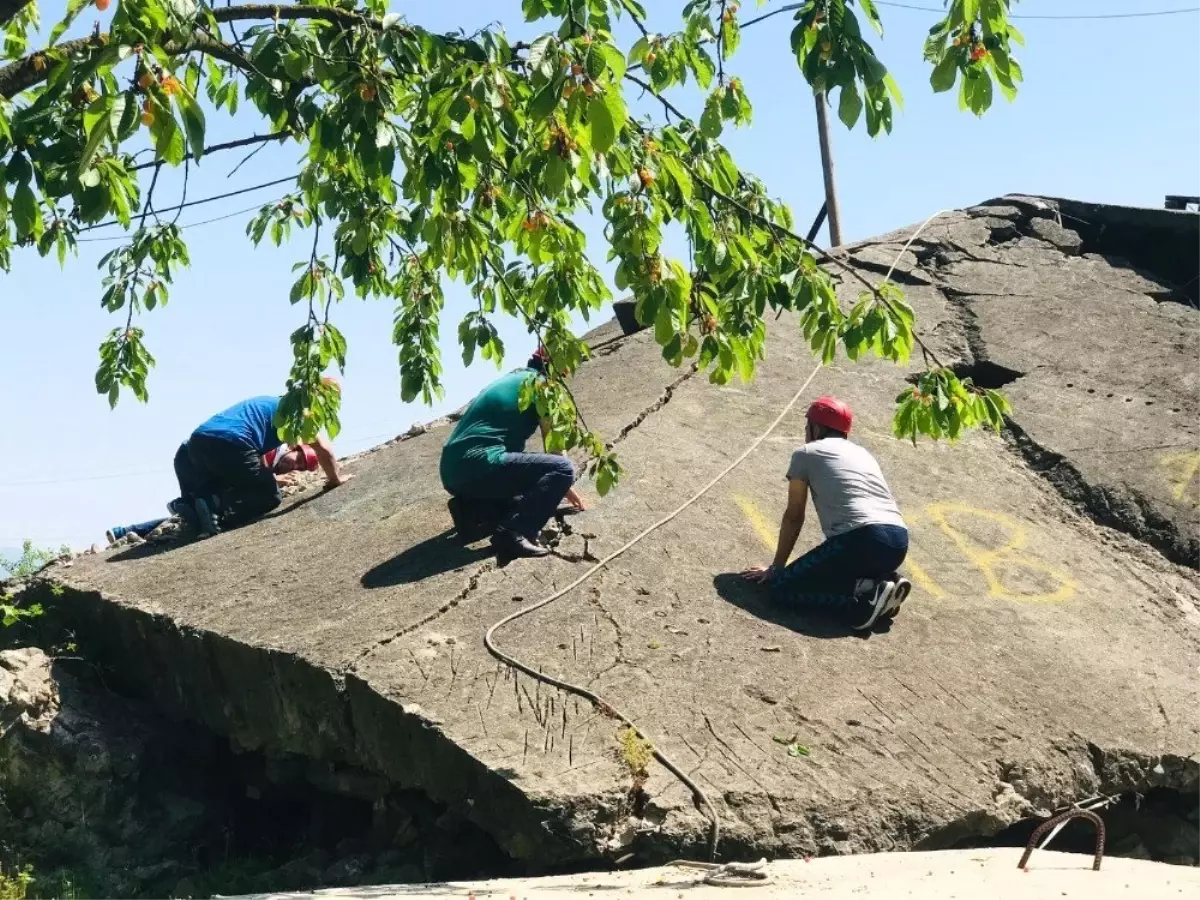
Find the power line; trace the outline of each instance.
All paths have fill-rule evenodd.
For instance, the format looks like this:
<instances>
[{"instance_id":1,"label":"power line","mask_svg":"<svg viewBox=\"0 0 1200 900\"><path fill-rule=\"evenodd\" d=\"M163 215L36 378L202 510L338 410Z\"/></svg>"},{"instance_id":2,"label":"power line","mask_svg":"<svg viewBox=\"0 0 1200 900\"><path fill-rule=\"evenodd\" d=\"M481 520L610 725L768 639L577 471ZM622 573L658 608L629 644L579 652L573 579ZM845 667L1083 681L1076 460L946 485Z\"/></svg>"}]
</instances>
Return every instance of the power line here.
<instances>
[{"instance_id":1,"label":"power line","mask_svg":"<svg viewBox=\"0 0 1200 900\"><path fill-rule=\"evenodd\" d=\"M1200 12L1200 7L1191 7L1164 10L1118 13L1074 14L1009 14L1009 18L1032 20L1097 20L1156 17ZM945 14L946 10L942 8L895 2L891 0L875 0L875 5L910 10Z\"/></svg>"},{"instance_id":2,"label":"power line","mask_svg":"<svg viewBox=\"0 0 1200 900\"><path fill-rule=\"evenodd\" d=\"M1061 21L1084 20L1099 20L1154 17L1176 15L1200 12L1200 7L1189 7L1164 10L1100 14L1027 14L1011 13L1008 18L1027 20L1057 20ZM913 11L926 12L944 15L947 10L943 8L883 0L875 0L875 5ZM780 14L802 8L806 3L790 3L739 24L744 29Z\"/></svg>"},{"instance_id":3,"label":"power line","mask_svg":"<svg viewBox=\"0 0 1200 900\"><path fill-rule=\"evenodd\" d=\"M182 230L223 221L261 209L261 203L256 205L220 216L195 222L187 223L177 226ZM78 238L77 242L117 242L127 240L127 236L122 236L83 238Z\"/></svg>"},{"instance_id":4,"label":"power line","mask_svg":"<svg viewBox=\"0 0 1200 900\"><path fill-rule=\"evenodd\" d=\"M155 209L156 213L170 212L204 204L287 183L295 181L298 176L294 175L283 178L212 196L186 202L172 206ZM114 220L83 227L79 229L79 233L122 224Z\"/></svg>"}]
</instances>

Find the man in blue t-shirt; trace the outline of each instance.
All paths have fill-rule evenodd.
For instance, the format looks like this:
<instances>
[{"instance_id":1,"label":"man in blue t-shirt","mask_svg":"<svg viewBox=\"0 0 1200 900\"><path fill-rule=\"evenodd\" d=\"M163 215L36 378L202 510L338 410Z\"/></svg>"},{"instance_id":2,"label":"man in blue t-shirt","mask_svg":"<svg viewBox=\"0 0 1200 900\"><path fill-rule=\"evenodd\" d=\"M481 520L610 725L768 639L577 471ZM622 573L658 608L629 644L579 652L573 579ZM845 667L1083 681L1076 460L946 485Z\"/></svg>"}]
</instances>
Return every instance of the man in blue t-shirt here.
<instances>
[{"instance_id":1,"label":"man in blue t-shirt","mask_svg":"<svg viewBox=\"0 0 1200 900\"><path fill-rule=\"evenodd\" d=\"M321 435L311 448L302 445L287 451L273 460L273 469L264 464L264 456L278 450L280 442L274 420L281 398L276 396L259 396L241 402L215 415L197 427L176 453L174 465L182 497L168 505L171 511L183 517L203 535L244 524L277 507L283 501L276 476L308 467L309 453L313 451L330 487L342 484L351 477L340 472L331 444Z\"/></svg>"}]
</instances>

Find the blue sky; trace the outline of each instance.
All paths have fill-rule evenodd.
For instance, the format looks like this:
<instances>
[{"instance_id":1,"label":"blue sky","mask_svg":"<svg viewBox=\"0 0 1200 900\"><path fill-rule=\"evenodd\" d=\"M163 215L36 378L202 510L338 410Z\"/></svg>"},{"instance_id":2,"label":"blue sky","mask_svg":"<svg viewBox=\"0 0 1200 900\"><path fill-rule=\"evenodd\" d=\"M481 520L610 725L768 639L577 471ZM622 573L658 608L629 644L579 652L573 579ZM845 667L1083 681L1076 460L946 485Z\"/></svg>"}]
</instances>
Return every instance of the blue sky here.
<instances>
[{"instance_id":1,"label":"blue sky","mask_svg":"<svg viewBox=\"0 0 1200 900\"><path fill-rule=\"evenodd\" d=\"M159 363L151 375L148 406L125 397L114 412L93 388L98 342L117 322L100 308L98 259L114 242L88 242L64 270L29 251L14 254L13 272L0 276L1 395L7 426L0 431L0 548L17 546L27 536L44 545L100 543L106 526L163 514L163 504L177 494L170 462L178 443L205 417L245 397L281 390L291 361L287 337L302 318L287 302L292 263L308 253L304 237L291 247L253 249L243 235L249 213L185 230L193 266L178 277L169 305L142 317L148 345ZM905 92L906 104L892 135L873 140L835 124L834 141L845 238L852 241L921 220L933 212L1014 191L1104 202L1159 206L1167 193L1200 193L1200 82L1196 54L1200 15L1094 21L1021 20L1028 45L1019 55L1027 80L1014 104L1001 100L982 120L958 111L954 95L932 95L920 50L934 13L884 7L885 37L876 47ZM823 200L811 98L787 49L792 17L784 14L748 30L729 68L741 78L755 106L753 126L725 137L739 164L762 177L806 228ZM466 310L464 291L452 285L442 323L446 397L435 409L401 403L395 353L390 341L392 310L385 302L348 299L333 314L350 343L339 452L359 451L467 401L496 371L481 360L465 371L454 342L458 320ZM294 170L299 153L291 146L263 151L228 178L241 156L234 152L212 156L192 171L187 196L195 199L279 178ZM434 4L408 1L392 7L430 29L471 29L499 20L518 38L532 33L520 18L520 0L465 0ZM1184 0L1023 0L1018 15L1097 13L1186 6ZM232 213L279 196L276 188L184 210L179 222L185 225ZM210 115L210 144L263 130L248 116L232 122ZM653 29L674 30L683 0L646 0ZM502 328L512 365L522 360L533 343L514 322ZM177 202L181 183L163 177L155 198L161 203ZM600 232L588 227L595 262L605 259ZM64 4L46 0L43 17L52 22ZM744 1L743 17L754 15L754 2ZM92 232L89 237L115 236L113 229Z\"/></svg>"}]
</instances>

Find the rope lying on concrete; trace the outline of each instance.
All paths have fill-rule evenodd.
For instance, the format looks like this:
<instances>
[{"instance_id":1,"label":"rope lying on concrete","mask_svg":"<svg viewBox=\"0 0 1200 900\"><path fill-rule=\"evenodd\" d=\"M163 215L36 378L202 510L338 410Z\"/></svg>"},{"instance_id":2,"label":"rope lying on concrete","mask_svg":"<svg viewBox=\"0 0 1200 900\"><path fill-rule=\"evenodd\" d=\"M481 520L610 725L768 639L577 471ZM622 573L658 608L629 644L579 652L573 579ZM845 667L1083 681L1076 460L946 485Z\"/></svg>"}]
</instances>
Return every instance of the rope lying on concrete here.
<instances>
[{"instance_id":1,"label":"rope lying on concrete","mask_svg":"<svg viewBox=\"0 0 1200 900\"><path fill-rule=\"evenodd\" d=\"M746 887L761 886L771 881L766 869L768 862L765 857L754 863L742 863L732 862L723 864L699 862L681 859L672 861L666 865L687 868L699 869L706 872L702 882L713 886L730 887Z\"/></svg>"},{"instance_id":2,"label":"rope lying on concrete","mask_svg":"<svg viewBox=\"0 0 1200 900\"><path fill-rule=\"evenodd\" d=\"M601 560L570 584L539 601L516 611L493 624L484 635L484 643L488 651L503 663L549 685L579 696L631 728L638 737L650 744L653 757L693 792L693 800L707 809L710 819L709 856L715 861L720 837L720 818L715 806L705 792L660 749L633 720L597 694L587 688L544 673L500 649L495 642L495 634L505 626L562 598L659 528L673 520L700 499L734 470L769 437L800 399L822 366L819 362L791 399L767 429L747 447L745 451L695 494L676 509L644 530L624 545ZM910 237L896 257L885 277L886 283L910 246L934 219L951 210L939 210L923 222ZM727 870L738 884L745 884L751 869L743 866L744 871ZM719 871L708 877L723 877Z\"/></svg>"},{"instance_id":3,"label":"rope lying on concrete","mask_svg":"<svg viewBox=\"0 0 1200 900\"><path fill-rule=\"evenodd\" d=\"M549 685L583 698L632 729L637 736L650 744L654 758L692 791L694 800L706 807L710 820L709 857L715 860L720 837L720 818L715 806L698 784L661 751L636 722L588 688L557 678L541 671L500 649L496 644L495 635L503 627L552 603L569 593L662 526L670 522L699 500L726 477L766 440L798 402L822 366L819 362L788 403L763 433L747 447L745 451L687 501L598 562L574 581L537 602L521 608L493 624L484 635L484 643L488 651L503 663Z\"/></svg>"}]
</instances>

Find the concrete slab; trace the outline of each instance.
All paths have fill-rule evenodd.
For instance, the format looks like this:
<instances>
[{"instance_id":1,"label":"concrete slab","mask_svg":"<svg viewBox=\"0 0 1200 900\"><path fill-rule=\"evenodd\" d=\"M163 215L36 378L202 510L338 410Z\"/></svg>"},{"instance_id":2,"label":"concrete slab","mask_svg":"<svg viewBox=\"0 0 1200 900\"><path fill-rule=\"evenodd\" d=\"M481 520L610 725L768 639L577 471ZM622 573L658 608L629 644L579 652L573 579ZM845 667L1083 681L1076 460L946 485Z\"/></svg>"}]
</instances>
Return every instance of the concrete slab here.
<instances>
[{"instance_id":1,"label":"concrete slab","mask_svg":"<svg viewBox=\"0 0 1200 900\"><path fill-rule=\"evenodd\" d=\"M769 558L782 505L788 453L803 440L802 404L739 469L699 502L565 598L501 632L499 642L542 671L587 687L632 717L716 804L725 859L947 847L1094 793L1198 788L1200 733L1194 714L1200 590L1185 560L1199 527L1184 473L1160 464L1160 447L1196 444L1198 313L1183 304L1149 298L1126 270L1072 253L1087 249L1019 203L953 213L920 236L903 262L922 330L947 359L1020 370L1011 438L975 433L956 446L908 445L890 437L891 403L910 371L882 363L838 363L817 373L808 394L838 393L857 411L855 437L879 457L913 532L908 571L918 589L890 632L858 637L772 603L735 573ZM647 333L619 339L610 325L604 350L578 374L574 389L592 424L617 441L627 476L619 490L572 519L555 557L498 567L482 545L460 547L453 538L436 467L446 425L354 460L355 480L241 530L151 556L133 552L88 557L49 571L67 608L118 685L172 715L202 723L248 748L310 756L382 773L396 789L418 789L488 834L518 864L534 869L634 854L642 862L704 852L710 825L688 790L660 765L636 775L613 719L586 703L498 665L481 644L488 625L559 588L689 497L758 436L815 368L791 316L772 323L766 360L755 383L716 388L703 377L668 368ZM901 250L907 231L846 251L868 269ZM1102 377L1114 386L1112 399L1086 393ZM806 548L818 539L813 521L800 541Z\"/></svg>"}]
</instances>

